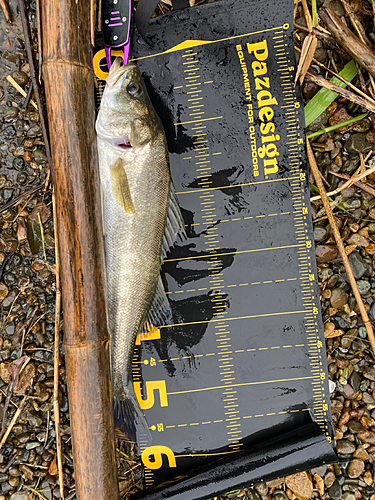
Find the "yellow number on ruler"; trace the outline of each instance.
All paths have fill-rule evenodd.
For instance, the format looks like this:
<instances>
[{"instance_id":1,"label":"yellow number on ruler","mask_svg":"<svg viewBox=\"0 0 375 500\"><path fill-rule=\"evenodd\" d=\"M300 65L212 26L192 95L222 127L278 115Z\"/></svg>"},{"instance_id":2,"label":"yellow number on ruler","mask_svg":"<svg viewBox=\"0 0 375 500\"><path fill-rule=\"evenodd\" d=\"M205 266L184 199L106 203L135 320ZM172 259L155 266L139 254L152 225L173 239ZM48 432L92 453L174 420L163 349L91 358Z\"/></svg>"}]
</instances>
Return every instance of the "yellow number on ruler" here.
<instances>
[{"instance_id":1,"label":"yellow number on ruler","mask_svg":"<svg viewBox=\"0 0 375 500\"><path fill-rule=\"evenodd\" d=\"M295 102L294 104L295 108L299 108L300 107L300 103L299 102Z\"/></svg>"},{"instance_id":2,"label":"yellow number on ruler","mask_svg":"<svg viewBox=\"0 0 375 500\"><path fill-rule=\"evenodd\" d=\"M320 373L320 378L321 380L325 380L326 376L325 377L325 373Z\"/></svg>"},{"instance_id":3,"label":"yellow number on ruler","mask_svg":"<svg viewBox=\"0 0 375 500\"><path fill-rule=\"evenodd\" d=\"M332 440L330 436L327 436L327 439L330 444Z\"/></svg>"},{"instance_id":4,"label":"yellow number on ruler","mask_svg":"<svg viewBox=\"0 0 375 500\"><path fill-rule=\"evenodd\" d=\"M301 138L299 138L297 142L299 144L303 144L303 139Z\"/></svg>"},{"instance_id":5,"label":"yellow number on ruler","mask_svg":"<svg viewBox=\"0 0 375 500\"><path fill-rule=\"evenodd\" d=\"M309 240L306 241L306 246L307 248L311 248L312 246L312 242Z\"/></svg>"},{"instance_id":6,"label":"yellow number on ruler","mask_svg":"<svg viewBox=\"0 0 375 500\"><path fill-rule=\"evenodd\" d=\"M142 453L141 458L143 463L147 468L152 469L158 469L162 467L163 463L162 456L163 454L167 456L168 462L169 467L176 467L176 460L173 451L169 448L165 446L158 445L156 446L152 446L145 449ZM153 455L154 459L152 461L151 458Z\"/></svg>"},{"instance_id":7,"label":"yellow number on ruler","mask_svg":"<svg viewBox=\"0 0 375 500\"><path fill-rule=\"evenodd\" d=\"M328 404L323 404L323 411L327 411L328 409Z\"/></svg>"},{"instance_id":8,"label":"yellow number on ruler","mask_svg":"<svg viewBox=\"0 0 375 500\"><path fill-rule=\"evenodd\" d=\"M313 307L313 313L314 315L318 314L318 308L317 307Z\"/></svg>"},{"instance_id":9,"label":"yellow number on ruler","mask_svg":"<svg viewBox=\"0 0 375 500\"><path fill-rule=\"evenodd\" d=\"M145 400L142 399L141 390L141 382L135 382L133 383L136 396L141 409L149 409L153 407L155 400L154 391L159 391L160 401L160 406L164 407L168 406L166 383L163 379L159 381L149 381L145 382L145 388L147 395Z\"/></svg>"},{"instance_id":10,"label":"yellow number on ruler","mask_svg":"<svg viewBox=\"0 0 375 500\"><path fill-rule=\"evenodd\" d=\"M305 181L306 177L306 174L303 172L301 172L300 175L300 179L301 181Z\"/></svg>"},{"instance_id":11,"label":"yellow number on ruler","mask_svg":"<svg viewBox=\"0 0 375 500\"><path fill-rule=\"evenodd\" d=\"M309 274L309 279L310 281L314 281L315 277L315 275L313 274Z\"/></svg>"},{"instance_id":12,"label":"yellow number on ruler","mask_svg":"<svg viewBox=\"0 0 375 500\"><path fill-rule=\"evenodd\" d=\"M302 212L305 216L308 212L308 208L307 207L303 207L302 210Z\"/></svg>"},{"instance_id":13,"label":"yellow number on ruler","mask_svg":"<svg viewBox=\"0 0 375 500\"><path fill-rule=\"evenodd\" d=\"M319 341L317 341L317 347L320 348L324 345L322 343L319 339Z\"/></svg>"}]
</instances>

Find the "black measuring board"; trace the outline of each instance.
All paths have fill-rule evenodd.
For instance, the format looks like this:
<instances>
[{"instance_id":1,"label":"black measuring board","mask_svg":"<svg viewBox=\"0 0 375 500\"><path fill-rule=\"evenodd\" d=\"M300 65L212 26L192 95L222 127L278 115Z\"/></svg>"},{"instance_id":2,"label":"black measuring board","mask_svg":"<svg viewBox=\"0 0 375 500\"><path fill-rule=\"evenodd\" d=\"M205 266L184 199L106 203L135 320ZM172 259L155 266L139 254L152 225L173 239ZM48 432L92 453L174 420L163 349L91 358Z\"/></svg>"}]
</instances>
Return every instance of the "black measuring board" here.
<instances>
[{"instance_id":1,"label":"black measuring board","mask_svg":"<svg viewBox=\"0 0 375 500\"><path fill-rule=\"evenodd\" d=\"M308 176L304 137L304 117L300 89L294 83L296 65L293 38L293 2L289 0L267 1L226 0L215 2L215 15L211 3L153 19L148 32L152 47L134 33L130 56L140 67L155 108L164 125L168 144L172 176L186 225L187 240L176 244L163 263L162 275L173 312L173 320L151 336L139 335L134 353L133 380L139 402L145 413L153 440L150 445L140 441L139 449L145 469L145 487L150 488L220 458L259 446L267 439L275 438L316 421L330 443L333 437L323 331L320 311L309 197Z\"/></svg>"}]
</instances>

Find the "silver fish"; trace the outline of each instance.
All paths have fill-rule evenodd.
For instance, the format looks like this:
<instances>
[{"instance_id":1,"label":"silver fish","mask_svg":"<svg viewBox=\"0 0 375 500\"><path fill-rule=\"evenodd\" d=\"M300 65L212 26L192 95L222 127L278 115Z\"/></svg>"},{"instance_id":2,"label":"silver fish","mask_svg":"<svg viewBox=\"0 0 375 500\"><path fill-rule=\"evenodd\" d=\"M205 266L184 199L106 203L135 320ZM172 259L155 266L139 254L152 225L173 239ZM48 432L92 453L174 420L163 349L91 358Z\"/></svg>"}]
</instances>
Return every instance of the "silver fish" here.
<instances>
[{"instance_id":1,"label":"silver fish","mask_svg":"<svg viewBox=\"0 0 375 500\"><path fill-rule=\"evenodd\" d=\"M116 424L122 426L133 439L138 428L148 432L148 426L135 395L131 373L132 356L135 340L146 321L155 326L159 326L169 319L171 313L160 276L161 259L170 246L174 244L177 234L183 235L184 225L171 183L168 154L163 127L152 106L138 67L131 63L122 67L116 60L108 76L96 124L104 226L109 326L111 337L111 365Z\"/></svg>"}]
</instances>

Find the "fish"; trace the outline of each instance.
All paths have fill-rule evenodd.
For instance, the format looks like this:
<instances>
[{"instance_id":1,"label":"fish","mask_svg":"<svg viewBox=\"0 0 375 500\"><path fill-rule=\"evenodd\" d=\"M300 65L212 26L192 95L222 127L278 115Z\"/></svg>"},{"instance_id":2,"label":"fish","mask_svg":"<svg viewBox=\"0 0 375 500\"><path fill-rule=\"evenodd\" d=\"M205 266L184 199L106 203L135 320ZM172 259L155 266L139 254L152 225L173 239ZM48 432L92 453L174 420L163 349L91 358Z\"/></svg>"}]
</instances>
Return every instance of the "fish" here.
<instances>
[{"instance_id":1,"label":"fish","mask_svg":"<svg viewBox=\"0 0 375 500\"><path fill-rule=\"evenodd\" d=\"M184 239L184 223L171 178L167 142L162 124L153 107L139 69L134 62L121 66L118 58L111 67L103 94L96 123L102 205L109 329L110 333L111 370L115 423L133 440L149 435L149 428L134 390L131 368L135 341L138 334L158 327L170 321L172 314L160 274L162 260L178 238Z\"/></svg>"}]
</instances>

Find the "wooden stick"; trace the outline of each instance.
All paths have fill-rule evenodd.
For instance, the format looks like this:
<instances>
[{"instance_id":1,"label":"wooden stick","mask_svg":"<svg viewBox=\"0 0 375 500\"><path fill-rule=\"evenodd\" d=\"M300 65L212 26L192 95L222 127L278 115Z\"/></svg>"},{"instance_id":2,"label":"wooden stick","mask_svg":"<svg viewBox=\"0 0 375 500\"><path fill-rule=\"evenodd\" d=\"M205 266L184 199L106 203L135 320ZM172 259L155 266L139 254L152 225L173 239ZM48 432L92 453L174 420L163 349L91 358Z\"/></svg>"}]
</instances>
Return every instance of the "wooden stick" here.
<instances>
[{"instance_id":1,"label":"wooden stick","mask_svg":"<svg viewBox=\"0 0 375 500\"><path fill-rule=\"evenodd\" d=\"M375 339L373 329L364 306L362 298L359 292L357 284L352 271L348 257L346 254L343 242L335 221L334 217L322 180L321 174L317 166L313 152L308 138L306 138L307 146L307 150L310 166L314 174L316 184L319 190L326 213L340 254L355 298L363 320L363 322L366 328L373 352L375 353Z\"/></svg>"},{"instance_id":2,"label":"wooden stick","mask_svg":"<svg viewBox=\"0 0 375 500\"><path fill-rule=\"evenodd\" d=\"M56 212L62 300L64 315L64 338L77 496L78 500L119 500L116 460L113 408L110 379L109 335L106 312L106 295L104 285L104 256L101 219L98 163L95 136L95 106L94 77L90 52L90 2L71 0L49 0L41 3L43 36L43 68L54 170L53 180L56 199Z\"/></svg>"},{"instance_id":3,"label":"wooden stick","mask_svg":"<svg viewBox=\"0 0 375 500\"><path fill-rule=\"evenodd\" d=\"M341 45L347 53L361 64L371 75L375 76L375 57L371 49L357 38L352 32L331 9L327 8L327 9L322 8L318 11L320 16L325 25L339 45Z\"/></svg>"},{"instance_id":4,"label":"wooden stick","mask_svg":"<svg viewBox=\"0 0 375 500\"><path fill-rule=\"evenodd\" d=\"M8 75L6 78L18 91L23 97L27 98L28 93L15 81L11 75ZM36 103L32 100L30 98L30 101L34 108L38 111L38 107Z\"/></svg>"},{"instance_id":5,"label":"wooden stick","mask_svg":"<svg viewBox=\"0 0 375 500\"><path fill-rule=\"evenodd\" d=\"M8 4L6 0L0 0L0 5L3 11L4 16L7 22L11 22L11 15L10 10Z\"/></svg>"},{"instance_id":6,"label":"wooden stick","mask_svg":"<svg viewBox=\"0 0 375 500\"><path fill-rule=\"evenodd\" d=\"M54 341L54 375L53 398L53 405L56 439L56 447L59 481L60 497L64 500L64 494L63 471L61 441L60 424L59 403L58 399L59 379L59 345L60 337L59 332L60 328L61 300L60 277L58 237L57 219L54 215L54 228L55 250L55 273L56 279L55 283L56 289L55 314ZM56 203L54 191L53 190L52 195L53 213L56 214Z\"/></svg>"},{"instance_id":7,"label":"wooden stick","mask_svg":"<svg viewBox=\"0 0 375 500\"><path fill-rule=\"evenodd\" d=\"M322 77L308 71L305 76L313 82L336 93L357 104L364 107L370 111L375 113L375 106L372 102L357 95L347 90L342 88L335 84L327 80Z\"/></svg>"}]
</instances>

